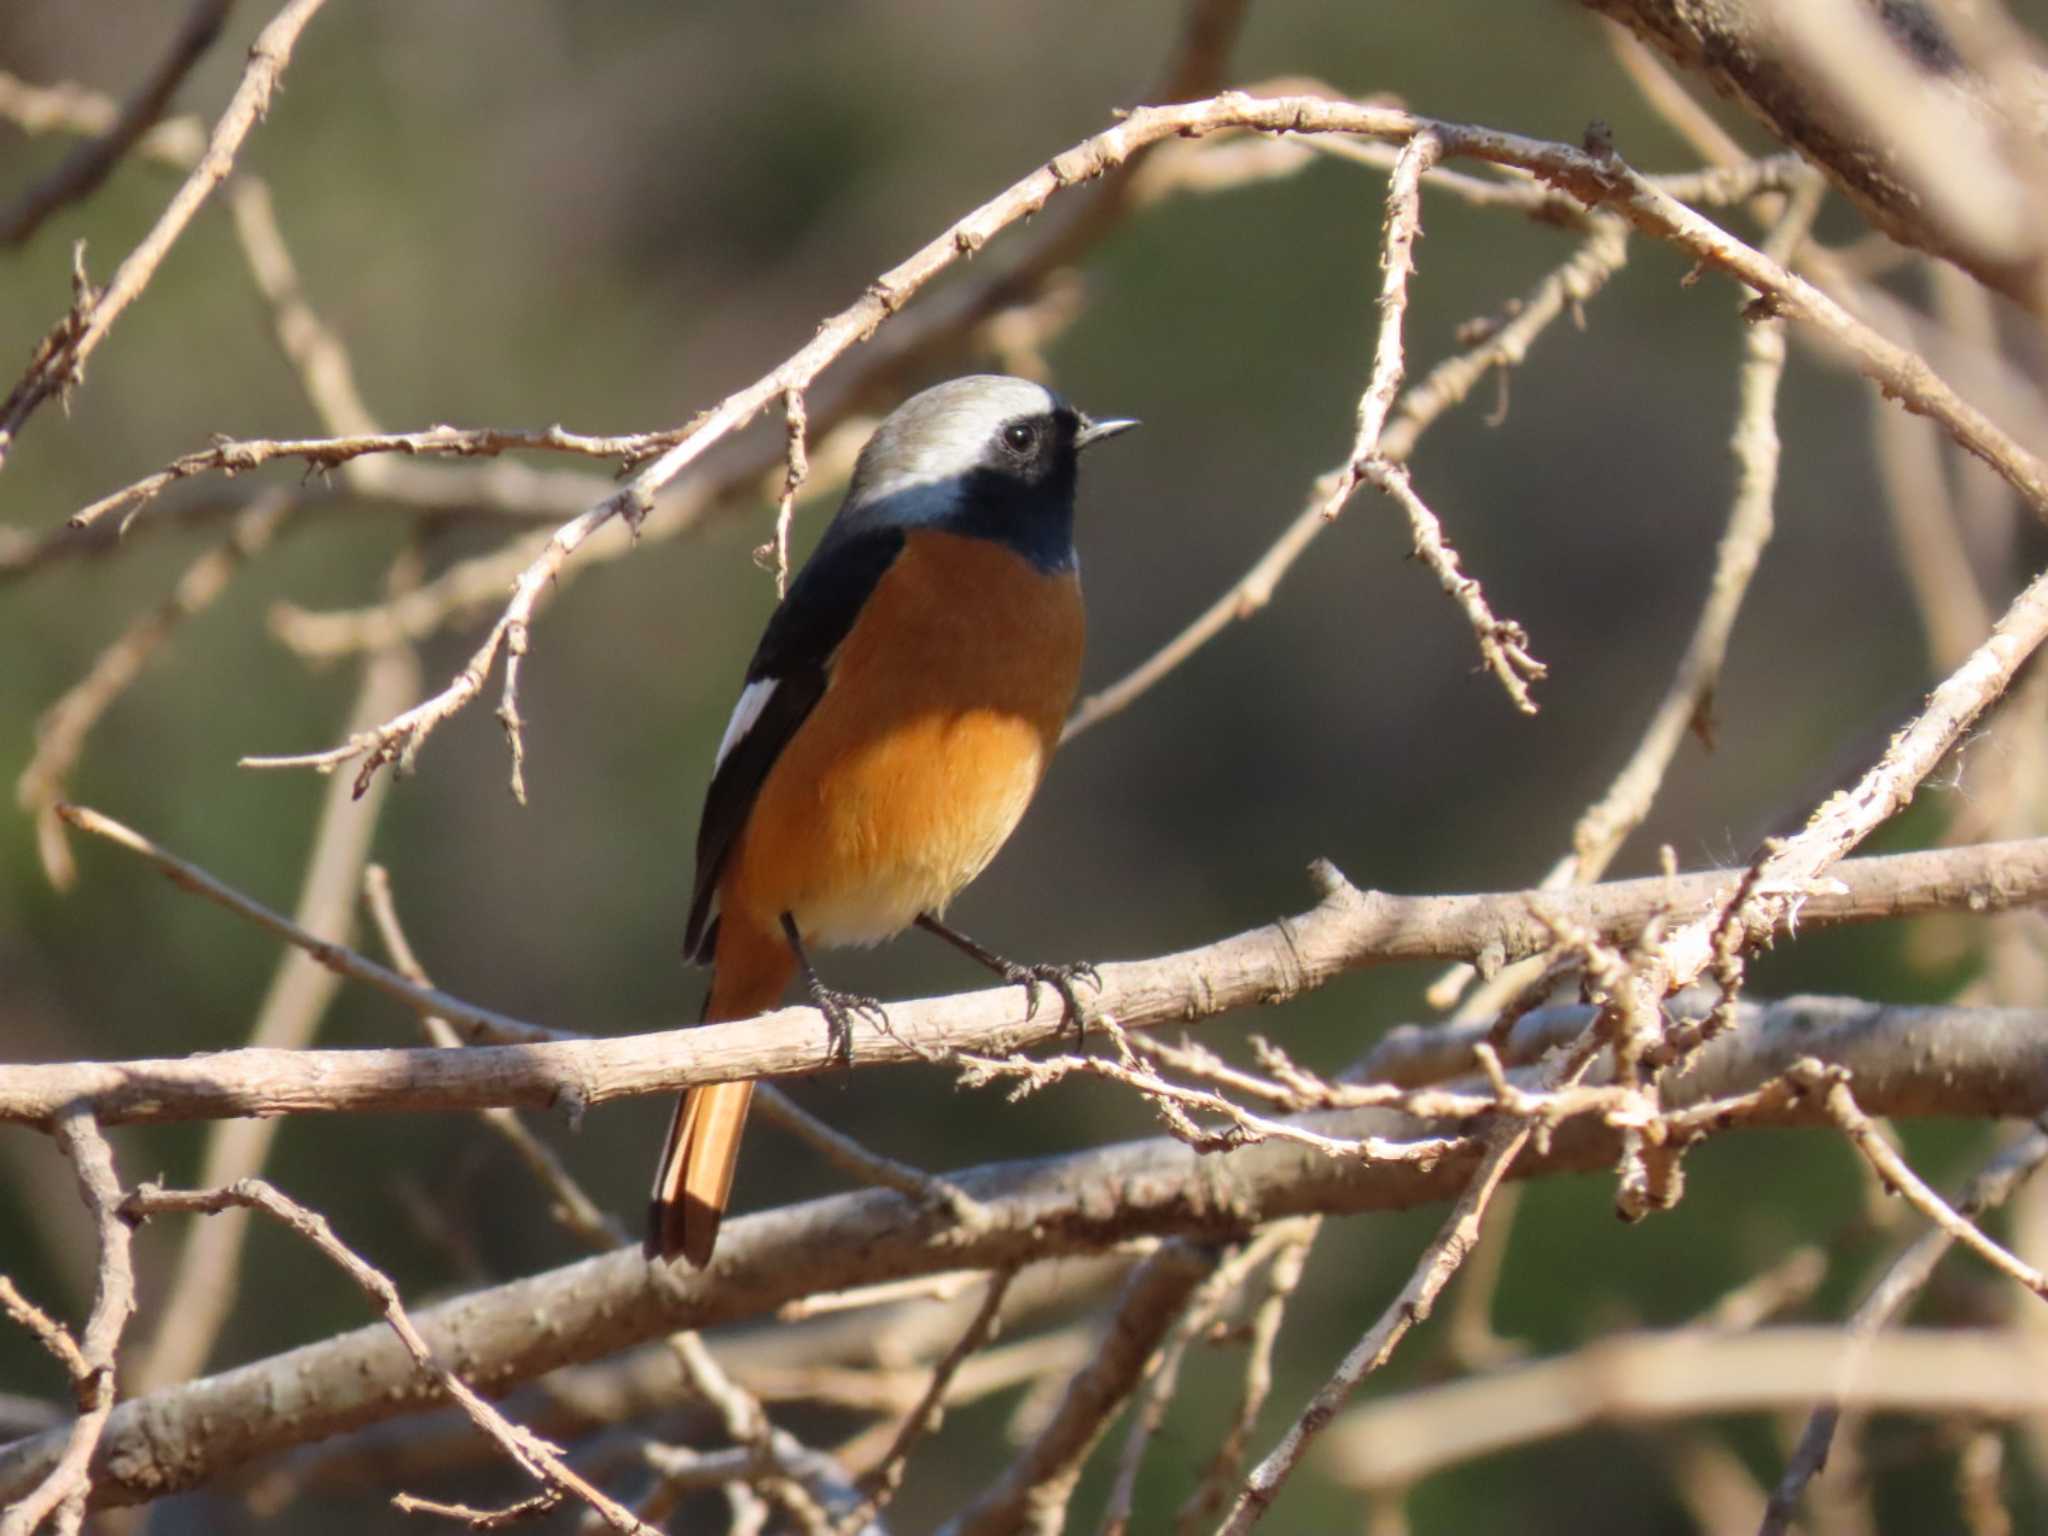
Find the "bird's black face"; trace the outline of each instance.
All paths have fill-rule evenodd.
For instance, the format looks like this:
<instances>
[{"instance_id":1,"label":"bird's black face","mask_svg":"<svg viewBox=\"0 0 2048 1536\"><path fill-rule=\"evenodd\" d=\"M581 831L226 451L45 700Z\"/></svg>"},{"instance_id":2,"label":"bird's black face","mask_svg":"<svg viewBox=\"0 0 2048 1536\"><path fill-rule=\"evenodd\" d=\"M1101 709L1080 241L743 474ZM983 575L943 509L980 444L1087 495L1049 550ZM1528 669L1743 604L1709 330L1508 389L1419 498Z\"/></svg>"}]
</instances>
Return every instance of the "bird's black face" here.
<instances>
[{"instance_id":1,"label":"bird's black face","mask_svg":"<svg viewBox=\"0 0 2048 1536\"><path fill-rule=\"evenodd\" d=\"M1080 415L1064 405L1049 411L1016 416L1001 423L992 436L977 468L995 477L1010 479L1024 486L1048 489L1057 495L1061 489L1071 498L1077 467L1076 436L1080 428Z\"/></svg>"},{"instance_id":2,"label":"bird's black face","mask_svg":"<svg viewBox=\"0 0 2048 1536\"><path fill-rule=\"evenodd\" d=\"M837 522L846 534L873 528L928 528L992 539L1011 547L1047 572L1073 568L1072 526L1079 454L1092 442L1120 431L1132 423L1095 423L1041 386L1018 379L978 377L951 381L913 397L882 423L862 454L846 504Z\"/></svg>"},{"instance_id":3,"label":"bird's black face","mask_svg":"<svg viewBox=\"0 0 2048 1536\"><path fill-rule=\"evenodd\" d=\"M952 525L961 531L999 540L1017 550L1045 570L1066 569L1073 564L1073 519L1078 463L1076 439L1082 425L1078 413L1063 404L1047 411L1014 416L997 425L975 467L965 476Z\"/></svg>"}]
</instances>

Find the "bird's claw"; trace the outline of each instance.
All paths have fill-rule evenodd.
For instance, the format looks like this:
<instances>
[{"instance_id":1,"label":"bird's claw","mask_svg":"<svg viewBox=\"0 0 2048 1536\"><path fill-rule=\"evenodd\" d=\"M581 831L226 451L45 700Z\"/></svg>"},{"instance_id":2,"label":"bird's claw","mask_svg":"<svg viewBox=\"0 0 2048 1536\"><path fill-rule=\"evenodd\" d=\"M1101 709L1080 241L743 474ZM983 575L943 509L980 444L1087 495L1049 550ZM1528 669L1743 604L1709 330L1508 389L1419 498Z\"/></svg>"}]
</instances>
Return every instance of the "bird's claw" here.
<instances>
[{"instance_id":1,"label":"bird's claw","mask_svg":"<svg viewBox=\"0 0 2048 1536\"><path fill-rule=\"evenodd\" d=\"M1063 1007L1063 1022L1073 1024L1078 1043L1085 1038L1086 1014L1075 988L1075 982L1083 982L1099 991L1101 983L1099 974L1094 966L1085 962L1022 964L1013 962L1008 965L1004 973L1006 981L1025 987L1027 1002L1027 1019L1035 1016L1042 986L1049 986L1061 996Z\"/></svg>"},{"instance_id":2,"label":"bird's claw","mask_svg":"<svg viewBox=\"0 0 2048 1536\"><path fill-rule=\"evenodd\" d=\"M886 1013L879 1000L871 996L820 986L812 987L812 1002L825 1017L833 1049L842 1066L851 1066L853 1023L856 1017L863 1019L882 1033L892 1034Z\"/></svg>"}]
</instances>

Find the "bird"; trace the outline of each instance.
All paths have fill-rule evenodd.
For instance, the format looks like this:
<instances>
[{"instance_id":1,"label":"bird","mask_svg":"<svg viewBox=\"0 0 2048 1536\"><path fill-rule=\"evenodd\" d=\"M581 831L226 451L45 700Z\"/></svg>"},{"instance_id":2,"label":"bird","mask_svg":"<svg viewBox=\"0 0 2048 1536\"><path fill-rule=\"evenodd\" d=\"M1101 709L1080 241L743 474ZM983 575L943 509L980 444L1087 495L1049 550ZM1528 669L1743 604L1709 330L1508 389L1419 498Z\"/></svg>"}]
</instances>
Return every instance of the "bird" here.
<instances>
[{"instance_id":1,"label":"bird","mask_svg":"<svg viewBox=\"0 0 2048 1536\"><path fill-rule=\"evenodd\" d=\"M943 938L1009 981L1024 985L1034 1008L1040 983L1052 984L1079 1025L1073 981L1092 974L1086 966L1018 965L944 924L946 905L985 868L1010 835L1041 782L1078 688L1086 626L1073 533L1079 455L1139 424L1131 419L1091 419L1048 388L1022 378L980 374L938 383L905 401L879 423L857 458L843 502L767 622L716 755L699 823L684 953L713 970L702 1021L745 1020L776 1006L798 972L845 1053L856 1012L887 1025L876 1001L824 986L810 960L811 948L878 944L915 924ZM694 1086L679 1101L655 1178L645 1246L648 1259L708 1266L727 1204L753 1081Z\"/></svg>"}]
</instances>

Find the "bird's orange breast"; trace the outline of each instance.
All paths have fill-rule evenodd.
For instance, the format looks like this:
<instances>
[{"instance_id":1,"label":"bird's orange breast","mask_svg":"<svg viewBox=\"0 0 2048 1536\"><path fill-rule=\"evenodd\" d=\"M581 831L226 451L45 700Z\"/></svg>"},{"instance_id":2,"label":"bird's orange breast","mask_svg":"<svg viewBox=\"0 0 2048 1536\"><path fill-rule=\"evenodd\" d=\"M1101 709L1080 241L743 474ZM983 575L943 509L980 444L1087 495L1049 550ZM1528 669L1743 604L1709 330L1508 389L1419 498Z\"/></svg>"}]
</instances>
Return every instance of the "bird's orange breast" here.
<instances>
[{"instance_id":1,"label":"bird's orange breast","mask_svg":"<svg viewBox=\"0 0 2048 1536\"><path fill-rule=\"evenodd\" d=\"M938 912L988 864L1014 828L1041 780L1077 689L1084 642L1084 616L1076 572L1046 573L992 540L923 530L911 532L832 660L826 691L765 778L721 883L721 909L770 932L789 911L806 939L825 945L872 943L901 930L923 912Z\"/></svg>"}]
</instances>

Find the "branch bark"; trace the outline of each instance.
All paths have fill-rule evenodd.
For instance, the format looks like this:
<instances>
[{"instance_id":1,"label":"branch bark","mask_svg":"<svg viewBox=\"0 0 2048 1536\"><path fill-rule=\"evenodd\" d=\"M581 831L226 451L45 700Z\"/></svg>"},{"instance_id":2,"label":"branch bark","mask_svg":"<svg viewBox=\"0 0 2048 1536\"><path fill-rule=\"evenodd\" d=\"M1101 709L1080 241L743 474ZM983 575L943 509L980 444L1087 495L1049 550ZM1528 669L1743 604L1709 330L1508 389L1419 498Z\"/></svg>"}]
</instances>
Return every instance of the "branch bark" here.
<instances>
[{"instance_id":1,"label":"branch bark","mask_svg":"<svg viewBox=\"0 0 2048 1536\"><path fill-rule=\"evenodd\" d=\"M1780 140L1820 167L1877 228L1901 243L1953 261L1985 284L2039 313L2048 290L2048 228L2037 212L2045 141L2040 126L2048 79L2011 23L1917 0L1808 0L1796 7L1749 0L1584 0L1746 110Z\"/></svg>"},{"instance_id":2,"label":"branch bark","mask_svg":"<svg viewBox=\"0 0 2048 1536\"><path fill-rule=\"evenodd\" d=\"M88 1104L104 1124L314 1113L431 1112L501 1105L559 1109L573 1115L612 1100L715 1081L806 1075L838 1066L840 1057L817 1010L792 1007L751 1020L608 1039L576 1039L473 1008L374 966L387 992L417 1009L487 1026L501 1038L524 1028L535 1043L470 1048L289 1051L250 1049L123 1063L34 1064L0 1067L0 1122L45 1125L68 1104ZM1648 878L1564 891L1414 898L1359 890L1322 862L1312 871L1327 892L1316 908L1199 948L1140 961L1104 964L1093 1008L1133 1030L1194 1022L1238 1008L1282 1002L1358 969L1411 961L1471 960L1486 969L1551 948L1560 922L1627 945L1652 921L1701 909L1718 910L1740 884L1736 872ZM1796 923L1811 927L1941 911L1994 912L2048 901L2048 838L1845 861L1829 872L1841 889L1816 888L1796 910ZM1064 1028L1056 1013L1029 1016L1015 987L891 1005L887 1032L856 1019L851 1055L864 1066L931 1060L958 1050L1003 1056L1051 1040ZM311 939L314 957L344 970L354 953Z\"/></svg>"},{"instance_id":3,"label":"branch bark","mask_svg":"<svg viewBox=\"0 0 2048 1536\"><path fill-rule=\"evenodd\" d=\"M1449 1143L1436 1161L1345 1162L1281 1141L1208 1157L1165 1137L1058 1157L978 1167L949 1176L986 1210L970 1230L951 1211L878 1189L835 1196L731 1221L712 1269L684 1275L648 1265L634 1247L423 1308L413 1319L435 1357L461 1362L465 1379L487 1393L684 1328L705 1328L763 1314L800 1295L964 1268L990 1269L1101 1250L1147 1234L1228 1241L1281 1216L1410 1208L1454 1199L1469 1185L1487 1144L1482 1134ZM1666 1113L1712 1103L1689 1122L1691 1135L1716 1136L1741 1125L1830 1125L1825 1106L1791 1092L1765 1097L1738 1118L1718 1111L1726 1096L1775 1080L1791 1060L1808 1057L1847 1068L1872 1115L2029 1116L2048 1106L2048 1031L2035 1011L1970 1009L1964 1027L1938 1027L1959 1012L1802 1000L1773 1013L1742 1009L1733 1028L1657 1088ZM130 1504L200 1484L265 1455L440 1402L391 1331L380 1323L119 1405L107 1423L93 1473L96 1500ZM1515 1162L1515 1178L1597 1170L1615 1164L1622 1134L1593 1119L1572 1119ZM0 1502L18 1497L50 1470L67 1437L55 1430L0 1450ZM1416 1122L1381 1111L1310 1117L1321 1128L1347 1135L1417 1136Z\"/></svg>"}]
</instances>

